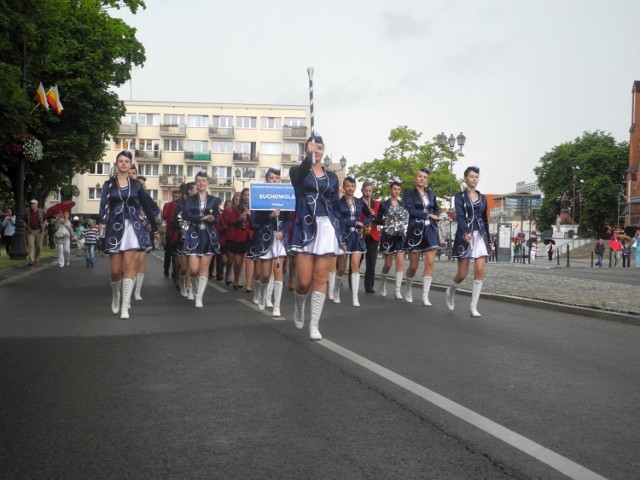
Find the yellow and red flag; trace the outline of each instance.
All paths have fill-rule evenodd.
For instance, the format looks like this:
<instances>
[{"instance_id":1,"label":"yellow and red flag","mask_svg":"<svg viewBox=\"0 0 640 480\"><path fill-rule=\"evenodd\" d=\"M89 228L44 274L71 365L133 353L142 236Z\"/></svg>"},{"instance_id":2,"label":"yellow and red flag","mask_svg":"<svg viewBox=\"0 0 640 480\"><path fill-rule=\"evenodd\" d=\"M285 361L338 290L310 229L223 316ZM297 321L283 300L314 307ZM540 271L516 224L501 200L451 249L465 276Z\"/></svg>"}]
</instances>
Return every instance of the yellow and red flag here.
<instances>
[{"instance_id":1,"label":"yellow and red flag","mask_svg":"<svg viewBox=\"0 0 640 480\"><path fill-rule=\"evenodd\" d=\"M40 82L36 92L35 98L37 99L40 105L44 108L48 110L49 106L47 102L47 100L44 87L42 83L43 82Z\"/></svg>"},{"instance_id":2,"label":"yellow and red flag","mask_svg":"<svg viewBox=\"0 0 640 480\"><path fill-rule=\"evenodd\" d=\"M48 92L46 93L46 97L48 102L54 109L59 116L63 109L62 103L61 105L59 93L57 85L54 86L50 88Z\"/></svg>"}]
</instances>

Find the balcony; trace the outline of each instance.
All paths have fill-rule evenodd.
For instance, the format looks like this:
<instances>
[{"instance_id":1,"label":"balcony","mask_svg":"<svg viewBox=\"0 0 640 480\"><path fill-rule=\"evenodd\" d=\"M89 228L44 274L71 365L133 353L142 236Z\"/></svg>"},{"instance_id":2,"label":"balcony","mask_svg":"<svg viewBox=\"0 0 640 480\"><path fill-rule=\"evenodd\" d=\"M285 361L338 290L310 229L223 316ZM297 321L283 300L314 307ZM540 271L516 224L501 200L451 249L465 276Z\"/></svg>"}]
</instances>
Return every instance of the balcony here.
<instances>
[{"instance_id":1,"label":"balcony","mask_svg":"<svg viewBox=\"0 0 640 480\"><path fill-rule=\"evenodd\" d=\"M176 187L180 185L184 182L184 177L173 174L164 174L159 177L159 183L161 187Z\"/></svg>"},{"instance_id":2,"label":"balcony","mask_svg":"<svg viewBox=\"0 0 640 480\"><path fill-rule=\"evenodd\" d=\"M209 127L209 138L221 138L234 139L234 127Z\"/></svg>"},{"instance_id":3,"label":"balcony","mask_svg":"<svg viewBox=\"0 0 640 480\"><path fill-rule=\"evenodd\" d=\"M136 136L137 134L137 124L120 124L118 127L118 136Z\"/></svg>"},{"instance_id":4,"label":"balcony","mask_svg":"<svg viewBox=\"0 0 640 480\"><path fill-rule=\"evenodd\" d=\"M211 153L199 153L188 151L184 151L184 158L185 162L190 162L203 163L211 161Z\"/></svg>"},{"instance_id":5,"label":"balcony","mask_svg":"<svg viewBox=\"0 0 640 480\"><path fill-rule=\"evenodd\" d=\"M186 137L186 125L160 124L160 135L164 137Z\"/></svg>"},{"instance_id":6,"label":"balcony","mask_svg":"<svg viewBox=\"0 0 640 480\"><path fill-rule=\"evenodd\" d=\"M249 154L245 153L241 153L233 152L233 160L234 164L257 164L259 161L259 154L257 153Z\"/></svg>"},{"instance_id":7,"label":"balcony","mask_svg":"<svg viewBox=\"0 0 640 480\"><path fill-rule=\"evenodd\" d=\"M296 139L306 140L307 136L307 126L299 126L295 127L287 126L283 126L283 139L287 140L291 140Z\"/></svg>"},{"instance_id":8,"label":"balcony","mask_svg":"<svg viewBox=\"0 0 640 480\"><path fill-rule=\"evenodd\" d=\"M219 189L222 189L226 188L231 189L233 188L233 182L231 178L216 178L210 177L209 180L209 186L211 187L215 187Z\"/></svg>"},{"instance_id":9,"label":"balcony","mask_svg":"<svg viewBox=\"0 0 640 480\"><path fill-rule=\"evenodd\" d=\"M146 150L135 150L134 157L135 155L135 161L159 161L161 158L161 152L158 150L154 150L150 151Z\"/></svg>"},{"instance_id":10,"label":"balcony","mask_svg":"<svg viewBox=\"0 0 640 480\"><path fill-rule=\"evenodd\" d=\"M305 156L301 155L289 154L282 154L281 161L282 165L296 165L300 163L301 163Z\"/></svg>"}]
</instances>

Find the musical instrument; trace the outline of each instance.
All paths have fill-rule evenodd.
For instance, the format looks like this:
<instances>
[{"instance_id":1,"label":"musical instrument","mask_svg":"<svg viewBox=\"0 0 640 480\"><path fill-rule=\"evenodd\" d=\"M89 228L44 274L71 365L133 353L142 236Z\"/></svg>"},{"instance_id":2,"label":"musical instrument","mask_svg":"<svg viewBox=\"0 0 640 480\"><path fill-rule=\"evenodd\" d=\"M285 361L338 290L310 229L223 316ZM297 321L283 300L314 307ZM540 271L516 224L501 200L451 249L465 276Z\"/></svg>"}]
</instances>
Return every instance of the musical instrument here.
<instances>
[{"instance_id":1,"label":"musical instrument","mask_svg":"<svg viewBox=\"0 0 640 480\"><path fill-rule=\"evenodd\" d=\"M385 215L384 224L384 229L385 233L391 236L404 236L407 232L409 220L409 214L407 210L400 206L391 206L389 212Z\"/></svg>"}]
</instances>

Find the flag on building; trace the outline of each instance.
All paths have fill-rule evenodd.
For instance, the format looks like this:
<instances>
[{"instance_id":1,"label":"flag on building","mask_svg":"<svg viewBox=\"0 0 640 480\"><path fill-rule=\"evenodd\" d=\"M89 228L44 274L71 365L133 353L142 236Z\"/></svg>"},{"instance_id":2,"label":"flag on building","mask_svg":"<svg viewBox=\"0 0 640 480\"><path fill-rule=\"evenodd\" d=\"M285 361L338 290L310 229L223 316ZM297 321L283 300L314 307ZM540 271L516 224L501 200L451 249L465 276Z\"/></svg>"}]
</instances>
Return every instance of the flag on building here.
<instances>
[{"instance_id":1,"label":"flag on building","mask_svg":"<svg viewBox=\"0 0 640 480\"><path fill-rule=\"evenodd\" d=\"M40 105L44 108L48 110L49 106L47 100L45 90L43 85L42 82L40 82L36 92L35 98L37 99Z\"/></svg>"},{"instance_id":2,"label":"flag on building","mask_svg":"<svg viewBox=\"0 0 640 480\"><path fill-rule=\"evenodd\" d=\"M57 114L60 115L63 109L63 107L60 101L59 93L57 85L50 88L46 95L47 100L49 104L53 107Z\"/></svg>"}]
</instances>

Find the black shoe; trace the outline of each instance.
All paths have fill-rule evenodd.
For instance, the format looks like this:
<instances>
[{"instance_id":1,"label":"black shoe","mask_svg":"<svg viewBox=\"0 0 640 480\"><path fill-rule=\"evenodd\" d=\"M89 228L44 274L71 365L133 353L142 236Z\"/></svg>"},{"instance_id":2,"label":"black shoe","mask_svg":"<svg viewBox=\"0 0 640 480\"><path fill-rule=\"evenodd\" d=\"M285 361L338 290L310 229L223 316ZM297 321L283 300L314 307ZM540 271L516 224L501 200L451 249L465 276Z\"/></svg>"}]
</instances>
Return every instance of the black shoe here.
<instances>
[{"instance_id":1,"label":"black shoe","mask_svg":"<svg viewBox=\"0 0 640 480\"><path fill-rule=\"evenodd\" d=\"M166 269L164 272L164 275L165 277L169 277L169 273Z\"/></svg>"},{"instance_id":2,"label":"black shoe","mask_svg":"<svg viewBox=\"0 0 640 480\"><path fill-rule=\"evenodd\" d=\"M375 293L375 290L365 290L365 293Z\"/></svg>"},{"instance_id":3,"label":"black shoe","mask_svg":"<svg viewBox=\"0 0 640 480\"><path fill-rule=\"evenodd\" d=\"M216 276L216 281L222 281L223 279L223 277L221 276Z\"/></svg>"}]
</instances>

